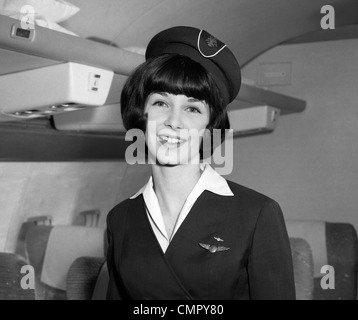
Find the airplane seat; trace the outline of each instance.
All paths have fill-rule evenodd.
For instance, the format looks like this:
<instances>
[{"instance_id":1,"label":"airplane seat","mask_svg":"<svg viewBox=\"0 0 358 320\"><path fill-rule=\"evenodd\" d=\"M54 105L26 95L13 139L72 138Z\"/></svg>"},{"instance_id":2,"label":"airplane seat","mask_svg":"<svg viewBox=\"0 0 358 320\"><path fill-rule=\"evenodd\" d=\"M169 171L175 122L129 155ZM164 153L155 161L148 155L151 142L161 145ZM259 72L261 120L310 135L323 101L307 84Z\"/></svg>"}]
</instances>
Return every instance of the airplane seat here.
<instances>
[{"instance_id":1,"label":"airplane seat","mask_svg":"<svg viewBox=\"0 0 358 320\"><path fill-rule=\"evenodd\" d=\"M0 300L35 300L35 292L34 288L31 288L30 281L32 280L24 279L25 276L31 274L26 270L22 270L23 267L29 265L29 262L25 258L18 254L1 252L0 255Z\"/></svg>"},{"instance_id":2,"label":"airplane seat","mask_svg":"<svg viewBox=\"0 0 358 320\"><path fill-rule=\"evenodd\" d=\"M63 300L66 296L64 290L57 290L47 285L41 281L41 276L48 240L51 232L54 226L50 225L34 225L28 228L26 235L25 240L25 245L26 255L28 258L30 265L32 265L35 271L35 294L36 300Z\"/></svg>"},{"instance_id":3,"label":"airplane seat","mask_svg":"<svg viewBox=\"0 0 358 320\"><path fill-rule=\"evenodd\" d=\"M34 226L39 225L51 225L52 223L52 216L50 215L44 215L40 216L37 216L28 218L21 226L18 237L16 245L15 253L16 253L28 259L26 255L25 240L26 242L26 235L29 229Z\"/></svg>"},{"instance_id":4,"label":"airplane seat","mask_svg":"<svg viewBox=\"0 0 358 320\"><path fill-rule=\"evenodd\" d=\"M99 257L104 259L105 243L105 229L97 227L73 226L55 225L57 226L34 226L28 230L26 241L26 247L30 262L37 271L36 282L36 298L40 300L63 300L67 299L66 288L66 280L68 271L72 263L79 257L86 256Z\"/></svg>"},{"instance_id":5,"label":"airplane seat","mask_svg":"<svg viewBox=\"0 0 358 320\"><path fill-rule=\"evenodd\" d=\"M107 266L106 257L101 258L95 257L84 256L76 259L71 265L67 275L67 296L69 300L105 300L106 298L108 284L109 278ZM108 246L108 242L106 230L105 230L103 239L104 241L104 255L106 255Z\"/></svg>"},{"instance_id":6,"label":"airplane seat","mask_svg":"<svg viewBox=\"0 0 358 320\"><path fill-rule=\"evenodd\" d=\"M311 247L313 259L314 281L313 300L357 300L357 286L358 254L357 256L358 242L357 233L353 225L349 223L320 221L306 220L286 220L286 224L289 237L298 237L306 240Z\"/></svg>"},{"instance_id":7,"label":"airplane seat","mask_svg":"<svg viewBox=\"0 0 358 320\"><path fill-rule=\"evenodd\" d=\"M81 225L89 227L98 227L99 223L100 213L101 213L99 209L90 209L92 210L87 210L79 212L79 213L75 218L72 224L73 225Z\"/></svg>"},{"instance_id":8,"label":"airplane seat","mask_svg":"<svg viewBox=\"0 0 358 320\"><path fill-rule=\"evenodd\" d=\"M108 273L105 258L88 257L84 256L76 259L72 264L67 275L67 294L68 300L105 300L108 283Z\"/></svg>"}]
</instances>

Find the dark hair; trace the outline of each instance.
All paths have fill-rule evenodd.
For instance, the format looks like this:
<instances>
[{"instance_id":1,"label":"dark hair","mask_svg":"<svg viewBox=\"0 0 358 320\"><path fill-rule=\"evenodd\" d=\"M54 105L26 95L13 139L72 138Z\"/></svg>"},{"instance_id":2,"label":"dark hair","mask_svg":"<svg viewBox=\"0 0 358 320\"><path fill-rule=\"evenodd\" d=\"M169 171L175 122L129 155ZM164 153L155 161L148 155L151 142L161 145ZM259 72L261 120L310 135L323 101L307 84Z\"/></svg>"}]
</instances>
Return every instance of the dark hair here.
<instances>
[{"instance_id":1,"label":"dark hair","mask_svg":"<svg viewBox=\"0 0 358 320\"><path fill-rule=\"evenodd\" d=\"M212 132L213 129L221 129L222 142L225 138L225 129L229 129L230 125L226 109L226 104L222 95L211 74L200 64L190 58L183 55L175 54L165 54L149 59L138 67L128 78L122 90L121 97L121 110L124 127L128 130L133 128L142 129L145 133L146 127L146 116L144 112L145 103L149 95L154 92L167 92L176 95L183 94L190 97L205 101L209 106L210 112L210 120L207 128Z\"/></svg>"}]
</instances>

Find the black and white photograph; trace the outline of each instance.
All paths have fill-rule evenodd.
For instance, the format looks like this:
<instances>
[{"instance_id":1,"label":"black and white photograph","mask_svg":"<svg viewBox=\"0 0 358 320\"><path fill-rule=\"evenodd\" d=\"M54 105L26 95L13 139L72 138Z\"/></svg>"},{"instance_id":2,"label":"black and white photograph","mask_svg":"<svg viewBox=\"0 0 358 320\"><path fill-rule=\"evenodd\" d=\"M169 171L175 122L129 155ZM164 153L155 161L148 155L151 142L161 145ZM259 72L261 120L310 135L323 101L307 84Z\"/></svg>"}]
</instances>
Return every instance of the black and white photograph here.
<instances>
[{"instance_id":1,"label":"black and white photograph","mask_svg":"<svg viewBox=\"0 0 358 320\"><path fill-rule=\"evenodd\" d=\"M358 0L10 0L0 0L0 300L117 300L125 319L215 316L224 319L231 311L235 300L358 300Z\"/></svg>"}]
</instances>

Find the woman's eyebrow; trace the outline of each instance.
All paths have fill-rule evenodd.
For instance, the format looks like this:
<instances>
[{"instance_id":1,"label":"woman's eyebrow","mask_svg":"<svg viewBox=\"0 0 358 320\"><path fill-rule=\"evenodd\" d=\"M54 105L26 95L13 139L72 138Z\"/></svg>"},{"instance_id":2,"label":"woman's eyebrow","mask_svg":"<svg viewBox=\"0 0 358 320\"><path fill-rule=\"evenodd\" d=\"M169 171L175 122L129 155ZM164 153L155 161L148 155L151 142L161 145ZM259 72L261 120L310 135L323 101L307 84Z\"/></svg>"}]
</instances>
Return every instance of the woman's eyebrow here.
<instances>
[{"instance_id":1,"label":"woman's eyebrow","mask_svg":"<svg viewBox=\"0 0 358 320\"><path fill-rule=\"evenodd\" d=\"M188 98L188 102L199 102L203 103L205 101L201 100L194 98Z\"/></svg>"},{"instance_id":2,"label":"woman's eyebrow","mask_svg":"<svg viewBox=\"0 0 358 320\"><path fill-rule=\"evenodd\" d=\"M153 92L153 94L157 94L161 95L165 97L168 97L168 93L164 92L160 92L157 91Z\"/></svg>"}]
</instances>

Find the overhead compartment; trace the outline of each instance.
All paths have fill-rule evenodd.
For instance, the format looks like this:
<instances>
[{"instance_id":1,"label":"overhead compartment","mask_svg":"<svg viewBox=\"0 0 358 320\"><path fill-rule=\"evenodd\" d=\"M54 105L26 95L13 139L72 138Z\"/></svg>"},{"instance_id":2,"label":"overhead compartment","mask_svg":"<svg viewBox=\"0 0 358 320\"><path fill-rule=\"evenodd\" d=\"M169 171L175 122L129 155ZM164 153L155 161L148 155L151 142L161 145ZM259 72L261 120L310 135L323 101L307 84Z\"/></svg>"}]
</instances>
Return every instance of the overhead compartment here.
<instances>
[{"instance_id":1,"label":"overhead compartment","mask_svg":"<svg viewBox=\"0 0 358 320\"><path fill-rule=\"evenodd\" d=\"M37 26L28 32L24 32L19 21L5 16L0 16L0 95L2 100L0 106L0 121L26 120L39 117L53 119L53 124L58 131L77 132L112 133L122 136L125 132L120 114L120 93L127 76L140 64L145 60L144 55L83 38L73 36ZM228 107L229 113L235 110L256 107L250 114L264 111L257 106L266 106L279 110L279 114L283 115L303 111L306 105L305 101L266 90L243 82L239 95ZM235 120L235 126L238 132L242 131L240 123Z\"/></svg>"},{"instance_id":2,"label":"overhead compartment","mask_svg":"<svg viewBox=\"0 0 358 320\"><path fill-rule=\"evenodd\" d=\"M108 98L113 99L113 94L109 94L112 84L114 74L127 74L145 60L142 55L94 41L81 38L37 26L33 29L22 29L20 21L1 15L0 17L0 122L24 120L41 117L48 117L53 115L100 105L107 103Z\"/></svg>"}]
</instances>

